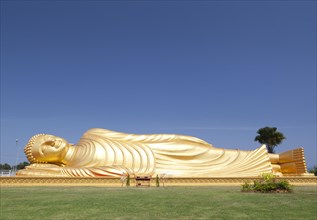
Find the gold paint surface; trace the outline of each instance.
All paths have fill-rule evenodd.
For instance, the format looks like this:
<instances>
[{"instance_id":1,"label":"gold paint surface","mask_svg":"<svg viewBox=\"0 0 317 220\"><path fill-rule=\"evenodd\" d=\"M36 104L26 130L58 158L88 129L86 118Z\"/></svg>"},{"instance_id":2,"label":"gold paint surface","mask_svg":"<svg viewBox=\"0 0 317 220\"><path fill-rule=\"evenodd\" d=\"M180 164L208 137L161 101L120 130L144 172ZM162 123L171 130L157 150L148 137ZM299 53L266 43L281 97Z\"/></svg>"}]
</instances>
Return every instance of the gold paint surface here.
<instances>
[{"instance_id":1,"label":"gold paint surface","mask_svg":"<svg viewBox=\"0 0 317 220\"><path fill-rule=\"evenodd\" d=\"M80 139L76 145L69 144L65 139L53 135L41 134L33 136L25 147L24 151L31 165L22 170L18 171L17 176L46 177L119 177L128 174L132 177L137 176L158 176L168 178L201 178L224 177L255 177L259 176L263 173L273 173L278 176L289 175L307 175L304 153L303 148L296 149L279 154L269 154L264 145L252 151L248 151L225 149L217 148L202 140L194 137L181 135L167 134L160 134L142 135L121 133L104 129L95 128L88 130Z\"/></svg>"},{"instance_id":2,"label":"gold paint surface","mask_svg":"<svg viewBox=\"0 0 317 220\"><path fill-rule=\"evenodd\" d=\"M19 176L15 177L0 177L0 187L12 187L19 186L23 187L28 186L39 186L37 185L46 186L91 186L114 187L119 187L126 186L121 182L120 178L108 177L29 177L31 176L24 177ZM261 177L220 177L218 178L168 178L160 179L161 186L198 186L221 185L240 185L240 186L246 182L252 182L256 180L261 180ZM287 180L291 184L301 186L310 185L317 186L317 177L313 176L297 176L293 177L276 177L278 181ZM151 187L156 187L155 178L151 178ZM132 178L130 183L131 186L135 186L135 180L136 179Z\"/></svg>"}]
</instances>

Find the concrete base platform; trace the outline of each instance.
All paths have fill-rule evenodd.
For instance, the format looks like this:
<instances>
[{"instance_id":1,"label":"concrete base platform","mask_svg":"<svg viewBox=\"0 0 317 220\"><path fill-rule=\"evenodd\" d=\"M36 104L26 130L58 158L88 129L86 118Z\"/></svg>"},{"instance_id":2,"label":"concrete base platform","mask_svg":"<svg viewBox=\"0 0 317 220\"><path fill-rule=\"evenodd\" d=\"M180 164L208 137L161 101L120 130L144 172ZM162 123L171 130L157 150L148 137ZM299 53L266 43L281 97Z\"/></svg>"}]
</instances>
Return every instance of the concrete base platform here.
<instances>
[{"instance_id":1,"label":"concrete base platform","mask_svg":"<svg viewBox=\"0 0 317 220\"><path fill-rule=\"evenodd\" d=\"M0 177L0 185L5 187L12 186L96 186L115 187L119 187L124 186L119 178L90 177ZM252 177L229 177L227 178L165 178L160 180L160 186L201 186L224 185L241 185L247 182L251 183L255 180L259 180L262 178ZM297 177L293 176L294 177L279 177L275 179L282 180L287 180L292 185L317 185L317 176L309 176L305 177L301 176ZM150 185L152 186L156 186L156 179L152 177ZM131 177L130 186L135 186L136 182Z\"/></svg>"}]
</instances>

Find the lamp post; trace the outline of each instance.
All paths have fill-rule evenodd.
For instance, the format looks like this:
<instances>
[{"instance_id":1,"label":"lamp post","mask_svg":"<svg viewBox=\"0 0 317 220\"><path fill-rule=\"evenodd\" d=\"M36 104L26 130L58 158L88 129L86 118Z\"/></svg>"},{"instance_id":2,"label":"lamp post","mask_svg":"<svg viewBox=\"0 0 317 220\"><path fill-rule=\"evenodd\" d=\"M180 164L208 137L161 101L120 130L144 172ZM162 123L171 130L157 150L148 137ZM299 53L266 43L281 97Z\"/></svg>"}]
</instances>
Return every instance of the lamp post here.
<instances>
[{"instance_id":1,"label":"lamp post","mask_svg":"<svg viewBox=\"0 0 317 220\"><path fill-rule=\"evenodd\" d=\"M17 155L16 160L15 173L17 172L17 168L19 155L18 141L18 139L16 139L16 143Z\"/></svg>"}]
</instances>

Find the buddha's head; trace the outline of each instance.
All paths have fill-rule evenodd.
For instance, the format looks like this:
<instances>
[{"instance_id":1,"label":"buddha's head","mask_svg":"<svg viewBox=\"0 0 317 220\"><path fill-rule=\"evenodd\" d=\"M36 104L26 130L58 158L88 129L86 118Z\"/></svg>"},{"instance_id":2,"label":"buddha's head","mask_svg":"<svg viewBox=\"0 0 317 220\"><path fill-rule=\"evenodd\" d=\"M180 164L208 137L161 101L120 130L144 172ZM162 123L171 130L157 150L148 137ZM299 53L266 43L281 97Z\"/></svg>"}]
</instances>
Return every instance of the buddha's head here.
<instances>
[{"instance_id":1,"label":"buddha's head","mask_svg":"<svg viewBox=\"0 0 317 220\"><path fill-rule=\"evenodd\" d=\"M24 151L30 163L61 163L69 149L69 144L65 139L51 135L45 134L37 134L31 138L26 146L25 145Z\"/></svg>"}]
</instances>

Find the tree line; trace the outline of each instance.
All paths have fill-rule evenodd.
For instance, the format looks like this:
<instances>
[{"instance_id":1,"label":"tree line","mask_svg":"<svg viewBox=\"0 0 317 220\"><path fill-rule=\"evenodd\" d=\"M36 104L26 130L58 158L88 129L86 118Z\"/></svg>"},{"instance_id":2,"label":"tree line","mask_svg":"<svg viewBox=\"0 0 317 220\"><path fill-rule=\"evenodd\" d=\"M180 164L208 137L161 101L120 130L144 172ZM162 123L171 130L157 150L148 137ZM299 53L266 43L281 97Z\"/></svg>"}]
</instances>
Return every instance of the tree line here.
<instances>
[{"instance_id":1,"label":"tree line","mask_svg":"<svg viewBox=\"0 0 317 220\"><path fill-rule=\"evenodd\" d=\"M16 167L16 165L14 165L12 166L7 163L1 164L0 162L0 170L11 170ZM17 170L23 169L24 167L30 165L30 163L28 162L24 162L26 161L22 162L17 165Z\"/></svg>"}]
</instances>

